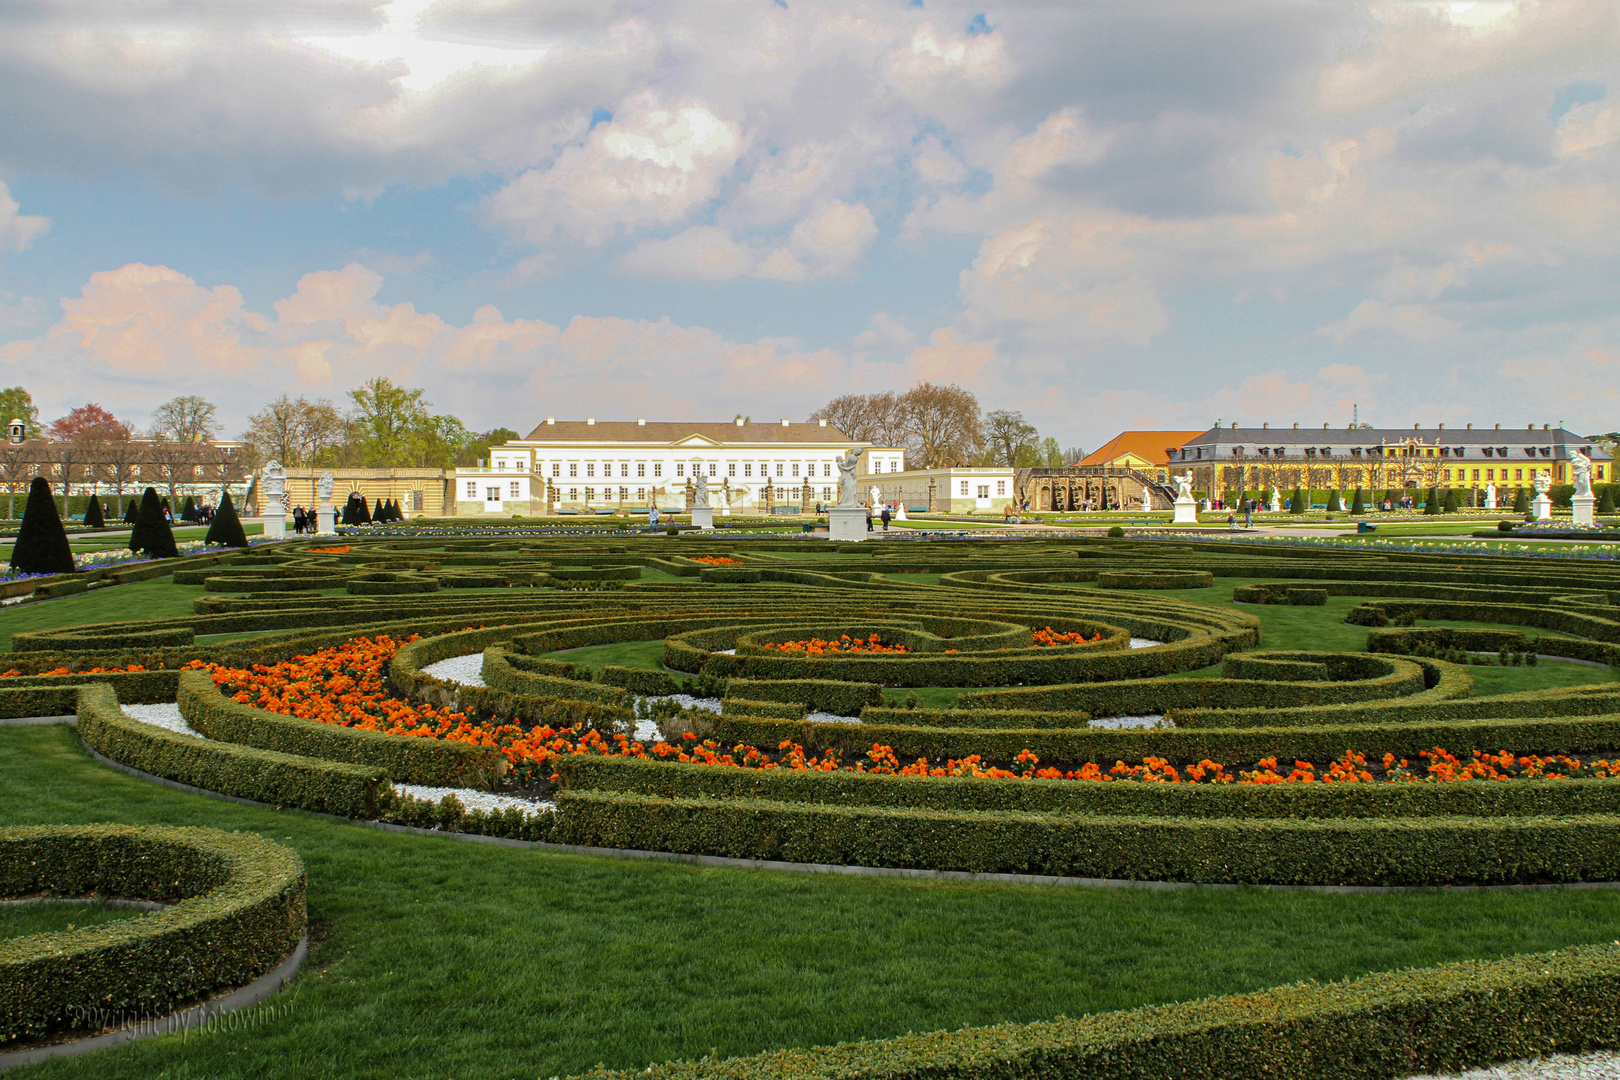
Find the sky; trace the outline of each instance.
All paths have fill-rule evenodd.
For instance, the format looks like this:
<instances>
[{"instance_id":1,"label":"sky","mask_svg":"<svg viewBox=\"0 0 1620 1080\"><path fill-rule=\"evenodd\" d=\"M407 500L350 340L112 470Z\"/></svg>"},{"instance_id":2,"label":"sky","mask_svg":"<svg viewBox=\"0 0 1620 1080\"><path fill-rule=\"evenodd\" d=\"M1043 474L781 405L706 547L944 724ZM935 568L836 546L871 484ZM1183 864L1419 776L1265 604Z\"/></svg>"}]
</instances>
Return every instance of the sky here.
<instances>
[{"instance_id":1,"label":"sky","mask_svg":"<svg viewBox=\"0 0 1620 1080\"><path fill-rule=\"evenodd\" d=\"M168 397L195 392L217 403L227 436L279 393L334 399L376 374L425 389L435 411L526 432L543 418L802 420L833 396L953 381L989 408L1016 409L1062 445L1093 448L1122 429L1271 424L1560 423L1586 433L1620 429L1620 10L1614 0L1423 2L1264 0L805 3L801 0L14 0L0 7L0 384L28 387L47 421L91 400L140 425Z\"/></svg>"}]
</instances>

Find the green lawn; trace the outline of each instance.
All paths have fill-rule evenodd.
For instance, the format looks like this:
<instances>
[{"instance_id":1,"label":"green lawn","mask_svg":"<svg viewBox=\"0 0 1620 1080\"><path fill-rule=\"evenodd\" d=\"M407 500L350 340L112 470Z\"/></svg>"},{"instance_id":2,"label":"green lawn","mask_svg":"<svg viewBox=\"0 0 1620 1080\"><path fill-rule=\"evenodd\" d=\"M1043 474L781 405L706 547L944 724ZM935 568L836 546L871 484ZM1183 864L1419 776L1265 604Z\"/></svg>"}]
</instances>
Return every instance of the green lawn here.
<instances>
[{"instance_id":1,"label":"green lawn","mask_svg":"<svg viewBox=\"0 0 1620 1080\"><path fill-rule=\"evenodd\" d=\"M1256 890L1149 892L871 879L720 869L560 855L378 832L305 814L243 807L176 792L104 769L87 759L68 728L0 728L0 820L17 824L110 821L208 826L256 832L296 848L306 862L316 942L299 982L279 1001L291 1007L247 1031L158 1039L36 1068L30 1077L158 1080L213 1076L280 1080L332 1075L366 1078L541 1078L716 1053L720 1056L1001 1021L1027 1021L1384 970L1620 938L1620 895L1601 891L1323 895Z\"/></svg>"},{"instance_id":2,"label":"green lawn","mask_svg":"<svg viewBox=\"0 0 1620 1080\"><path fill-rule=\"evenodd\" d=\"M535 654L545 658L571 662L597 669L606 666L616 666L662 670L663 638L654 640L619 642L540 654Z\"/></svg>"},{"instance_id":3,"label":"green lawn","mask_svg":"<svg viewBox=\"0 0 1620 1080\"><path fill-rule=\"evenodd\" d=\"M193 614L192 599L204 594L204 587L175 585L169 577L148 581L100 588L87 593L54 600L28 603L0 609L0 649L9 649L12 633L99 622L124 621L140 618L164 618Z\"/></svg>"},{"instance_id":4,"label":"green lawn","mask_svg":"<svg viewBox=\"0 0 1620 1080\"><path fill-rule=\"evenodd\" d=\"M18 937L37 933L56 932L103 924L147 914L139 909L109 906L96 901L39 903L14 906L0 906L0 939Z\"/></svg>"}]
</instances>

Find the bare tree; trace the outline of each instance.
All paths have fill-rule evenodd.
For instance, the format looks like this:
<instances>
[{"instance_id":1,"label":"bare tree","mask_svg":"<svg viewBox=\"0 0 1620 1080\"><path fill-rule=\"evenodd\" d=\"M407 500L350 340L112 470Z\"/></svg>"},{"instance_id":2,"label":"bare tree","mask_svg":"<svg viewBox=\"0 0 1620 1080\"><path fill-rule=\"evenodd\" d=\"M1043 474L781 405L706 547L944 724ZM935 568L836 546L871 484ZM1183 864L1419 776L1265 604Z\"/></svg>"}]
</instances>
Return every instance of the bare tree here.
<instances>
[{"instance_id":1,"label":"bare tree","mask_svg":"<svg viewBox=\"0 0 1620 1080\"><path fill-rule=\"evenodd\" d=\"M1019 459L1020 451L1035 446L1037 429L1026 421L1020 411L997 410L984 417L984 442L987 449L992 451L995 463L1008 467L1024 465Z\"/></svg>"},{"instance_id":2,"label":"bare tree","mask_svg":"<svg viewBox=\"0 0 1620 1080\"><path fill-rule=\"evenodd\" d=\"M231 484L241 482L246 472L243 462L237 454L228 449L209 444L198 447L197 465L200 469L203 480L212 488L217 489L216 500L222 500L225 492Z\"/></svg>"},{"instance_id":3,"label":"bare tree","mask_svg":"<svg viewBox=\"0 0 1620 1080\"><path fill-rule=\"evenodd\" d=\"M303 397L296 399L283 395L249 417L249 427L243 438L252 449L251 456L264 459L274 459L288 466L310 465L325 449L341 445L347 434L347 424L331 402L321 399L312 402Z\"/></svg>"},{"instance_id":4,"label":"bare tree","mask_svg":"<svg viewBox=\"0 0 1620 1080\"><path fill-rule=\"evenodd\" d=\"M971 393L955 385L939 386L924 381L903 395L898 400L899 411L905 420L908 439L908 455L924 468L935 468L954 464L967 458L981 442L982 428L977 398Z\"/></svg>"},{"instance_id":5,"label":"bare tree","mask_svg":"<svg viewBox=\"0 0 1620 1080\"><path fill-rule=\"evenodd\" d=\"M1086 454L1082 447L1075 446L1066 448L1063 453L1064 460L1067 464L1072 465L1077 464L1085 458Z\"/></svg>"},{"instance_id":6,"label":"bare tree","mask_svg":"<svg viewBox=\"0 0 1620 1080\"><path fill-rule=\"evenodd\" d=\"M128 429L123 428L121 435L111 434L101 445L99 464L103 474L115 488L118 516L122 517L124 510L123 496L125 487L138 475L140 462L145 458L145 450L143 445L134 441Z\"/></svg>"},{"instance_id":7,"label":"bare tree","mask_svg":"<svg viewBox=\"0 0 1620 1080\"><path fill-rule=\"evenodd\" d=\"M0 443L0 482L6 483L8 494L8 518L16 519L15 504L17 487L19 483L27 485L31 479L30 465L34 463L37 449L8 443Z\"/></svg>"},{"instance_id":8,"label":"bare tree","mask_svg":"<svg viewBox=\"0 0 1620 1080\"><path fill-rule=\"evenodd\" d=\"M148 458L156 474L155 479L166 486L171 509L178 515L178 489L180 485L195 482L199 448L192 444L181 443L168 438L154 438L149 445Z\"/></svg>"},{"instance_id":9,"label":"bare tree","mask_svg":"<svg viewBox=\"0 0 1620 1080\"><path fill-rule=\"evenodd\" d=\"M159 406L153 413L153 437L160 435L177 442L194 444L212 440L217 432L216 407L198 395L181 395L173 398Z\"/></svg>"},{"instance_id":10,"label":"bare tree","mask_svg":"<svg viewBox=\"0 0 1620 1080\"><path fill-rule=\"evenodd\" d=\"M837 397L809 415L809 422L825 421L855 441L874 442L875 426L872 410L872 395L856 394L848 394Z\"/></svg>"}]
</instances>

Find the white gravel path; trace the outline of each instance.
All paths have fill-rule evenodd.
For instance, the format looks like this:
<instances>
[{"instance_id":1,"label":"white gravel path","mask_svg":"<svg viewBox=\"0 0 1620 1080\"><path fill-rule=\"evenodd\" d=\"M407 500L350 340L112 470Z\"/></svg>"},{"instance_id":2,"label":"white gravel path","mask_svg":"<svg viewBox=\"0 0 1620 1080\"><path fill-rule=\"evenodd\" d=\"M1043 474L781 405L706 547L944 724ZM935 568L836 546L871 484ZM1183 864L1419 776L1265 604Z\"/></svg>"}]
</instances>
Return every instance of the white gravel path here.
<instances>
[{"instance_id":1,"label":"white gravel path","mask_svg":"<svg viewBox=\"0 0 1620 1080\"><path fill-rule=\"evenodd\" d=\"M1583 1055L1557 1055L1541 1059L1516 1061L1493 1067L1436 1077L1414 1077L1409 1080L1620 1080L1620 1055L1612 1051L1601 1051Z\"/></svg>"},{"instance_id":2,"label":"white gravel path","mask_svg":"<svg viewBox=\"0 0 1620 1080\"><path fill-rule=\"evenodd\" d=\"M1136 716L1107 717L1094 719L1088 722L1088 727L1114 730L1128 728L1169 728L1175 726L1161 715L1140 715Z\"/></svg>"},{"instance_id":3,"label":"white gravel path","mask_svg":"<svg viewBox=\"0 0 1620 1080\"><path fill-rule=\"evenodd\" d=\"M422 668L423 673L433 677L473 687L482 687L486 685L480 674L485 654L481 652L443 660Z\"/></svg>"},{"instance_id":4,"label":"white gravel path","mask_svg":"<svg viewBox=\"0 0 1620 1080\"><path fill-rule=\"evenodd\" d=\"M1129 642L1129 647L1132 649L1146 648L1166 644L1162 641L1136 637L1132 637Z\"/></svg>"},{"instance_id":5,"label":"white gravel path","mask_svg":"<svg viewBox=\"0 0 1620 1080\"><path fill-rule=\"evenodd\" d=\"M478 809L486 811L503 810L516 807L529 813L555 811L555 804L548 801L541 801L512 796L494 794L468 789L456 789L395 783L393 787L396 792L437 803L446 795L454 794L468 811Z\"/></svg>"},{"instance_id":6,"label":"white gravel path","mask_svg":"<svg viewBox=\"0 0 1620 1080\"><path fill-rule=\"evenodd\" d=\"M129 718L151 725L161 727L173 732L198 738L205 738L200 733L191 728L182 717L177 702L166 704L132 704L120 706L122 712Z\"/></svg>"},{"instance_id":7,"label":"white gravel path","mask_svg":"<svg viewBox=\"0 0 1620 1080\"><path fill-rule=\"evenodd\" d=\"M641 699L650 703L675 702L682 708L697 708L719 714L722 710L721 698L700 698L690 695L677 693L672 695L651 696Z\"/></svg>"},{"instance_id":8,"label":"white gravel path","mask_svg":"<svg viewBox=\"0 0 1620 1080\"><path fill-rule=\"evenodd\" d=\"M813 722L827 722L853 724L858 724L862 722L860 718L840 715L823 712L811 712L806 719Z\"/></svg>"}]
</instances>

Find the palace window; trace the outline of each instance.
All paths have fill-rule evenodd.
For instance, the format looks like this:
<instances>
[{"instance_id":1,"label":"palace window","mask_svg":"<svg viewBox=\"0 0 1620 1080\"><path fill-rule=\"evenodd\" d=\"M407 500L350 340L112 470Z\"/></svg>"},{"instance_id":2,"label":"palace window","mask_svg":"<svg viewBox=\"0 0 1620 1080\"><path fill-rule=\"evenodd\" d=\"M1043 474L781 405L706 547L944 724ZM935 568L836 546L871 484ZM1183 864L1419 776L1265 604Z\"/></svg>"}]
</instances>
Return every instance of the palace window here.
<instances>
[{"instance_id":1,"label":"palace window","mask_svg":"<svg viewBox=\"0 0 1620 1080\"><path fill-rule=\"evenodd\" d=\"M1477 482L1480 478L1480 470L1476 468L1472 470L1472 479Z\"/></svg>"},{"instance_id":2,"label":"palace window","mask_svg":"<svg viewBox=\"0 0 1620 1080\"><path fill-rule=\"evenodd\" d=\"M595 462L586 463L586 477L595 477Z\"/></svg>"},{"instance_id":3,"label":"palace window","mask_svg":"<svg viewBox=\"0 0 1620 1080\"><path fill-rule=\"evenodd\" d=\"M636 490L636 497L638 501L646 498L646 491L645 487L638 487Z\"/></svg>"},{"instance_id":4,"label":"palace window","mask_svg":"<svg viewBox=\"0 0 1620 1080\"><path fill-rule=\"evenodd\" d=\"M645 463L637 463L637 472L636 474L638 478L645 478Z\"/></svg>"},{"instance_id":5,"label":"palace window","mask_svg":"<svg viewBox=\"0 0 1620 1080\"><path fill-rule=\"evenodd\" d=\"M560 476L560 464L556 462L552 462L552 477L556 478Z\"/></svg>"},{"instance_id":6,"label":"palace window","mask_svg":"<svg viewBox=\"0 0 1620 1080\"><path fill-rule=\"evenodd\" d=\"M506 459L496 459L495 465L497 469L504 470L506 467Z\"/></svg>"},{"instance_id":7,"label":"palace window","mask_svg":"<svg viewBox=\"0 0 1620 1080\"><path fill-rule=\"evenodd\" d=\"M960 483L960 495L965 496L969 495L969 482L963 479Z\"/></svg>"},{"instance_id":8,"label":"palace window","mask_svg":"<svg viewBox=\"0 0 1620 1080\"><path fill-rule=\"evenodd\" d=\"M410 509L413 511L421 511L423 508L423 492L419 490L410 492Z\"/></svg>"},{"instance_id":9,"label":"palace window","mask_svg":"<svg viewBox=\"0 0 1620 1080\"><path fill-rule=\"evenodd\" d=\"M1006 495L1005 487L1006 481L997 481L996 485L997 489L996 493L999 498Z\"/></svg>"},{"instance_id":10,"label":"palace window","mask_svg":"<svg viewBox=\"0 0 1620 1080\"><path fill-rule=\"evenodd\" d=\"M466 495L468 499L475 499L477 495L477 486L476 481L468 481L466 485L467 490Z\"/></svg>"},{"instance_id":11,"label":"palace window","mask_svg":"<svg viewBox=\"0 0 1620 1080\"><path fill-rule=\"evenodd\" d=\"M710 462L709 465L709 476L713 477L717 475L717 463Z\"/></svg>"},{"instance_id":12,"label":"palace window","mask_svg":"<svg viewBox=\"0 0 1620 1080\"><path fill-rule=\"evenodd\" d=\"M732 462L727 465L728 471L728 476L732 477L736 477L736 464Z\"/></svg>"},{"instance_id":13,"label":"palace window","mask_svg":"<svg viewBox=\"0 0 1620 1080\"><path fill-rule=\"evenodd\" d=\"M568 496L569 501L578 501L578 488L570 488Z\"/></svg>"},{"instance_id":14,"label":"palace window","mask_svg":"<svg viewBox=\"0 0 1620 1080\"><path fill-rule=\"evenodd\" d=\"M823 463L823 477L830 477L831 473L831 463Z\"/></svg>"},{"instance_id":15,"label":"palace window","mask_svg":"<svg viewBox=\"0 0 1620 1080\"><path fill-rule=\"evenodd\" d=\"M800 464L797 462L793 462L791 468L791 475L795 478L799 476Z\"/></svg>"},{"instance_id":16,"label":"palace window","mask_svg":"<svg viewBox=\"0 0 1620 1080\"><path fill-rule=\"evenodd\" d=\"M654 478L661 478L662 472L662 466L660 462L655 462L653 466L653 474Z\"/></svg>"},{"instance_id":17,"label":"palace window","mask_svg":"<svg viewBox=\"0 0 1620 1080\"><path fill-rule=\"evenodd\" d=\"M783 463L779 462L776 465L776 477L782 477L784 468Z\"/></svg>"},{"instance_id":18,"label":"palace window","mask_svg":"<svg viewBox=\"0 0 1620 1080\"><path fill-rule=\"evenodd\" d=\"M629 463L621 463L621 469L620 476L623 478L628 478L629 474Z\"/></svg>"},{"instance_id":19,"label":"palace window","mask_svg":"<svg viewBox=\"0 0 1620 1080\"><path fill-rule=\"evenodd\" d=\"M1523 480L1523 469L1514 469L1514 479L1519 480Z\"/></svg>"},{"instance_id":20,"label":"palace window","mask_svg":"<svg viewBox=\"0 0 1620 1080\"><path fill-rule=\"evenodd\" d=\"M568 467L569 469L569 478L575 478L578 474L578 468L577 463L570 462Z\"/></svg>"},{"instance_id":21,"label":"palace window","mask_svg":"<svg viewBox=\"0 0 1620 1080\"><path fill-rule=\"evenodd\" d=\"M520 485L518 481L511 481L509 484L509 497L515 499L519 497L520 491Z\"/></svg>"},{"instance_id":22,"label":"palace window","mask_svg":"<svg viewBox=\"0 0 1620 1080\"><path fill-rule=\"evenodd\" d=\"M594 498L594 488L590 487L585 487L585 501L588 502Z\"/></svg>"},{"instance_id":23,"label":"palace window","mask_svg":"<svg viewBox=\"0 0 1620 1080\"><path fill-rule=\"evenodd\" d=\"M675 475L678 477L684 477L684 463L678 462L675 466Z\"/></svg>"},{"instance_id":24,"label":"palace window","mask_svg":"<svg viewBox=\"0 0 1620 1080\"><path fill-rule=\"evenodd\" d=\"M821 497L823 501L830 501L832 497L830 487L824 487L821 488Z\"/></svg>"},{"instance_id":25,"label":"palace window","mask_svg":"<svg viewBox=\"0 0 1620 1080\"><path fill-rule=\"evenodd\" d=\"M982 485L977 485L978 494L977 495L978 498L989 498L989 484L984 484Z\"/></svg>"},{"instance_id":26,"label":"palace window","mask_svg":"<svg viewBox=\"0 0 1620 1080\"><path fill-rule=\"evenodd\" d=\"M500 489L498 485L493 485L486 488L486 503L500 503Z\"/></svg>"},{"instance_id":27,"label":"palace window","mask_svg":"<svg viewBox=\"0 0 1620 1080\"><path fill-rule=\"evenodd\" d=\"M744 477L747 478L752 476L752 467L751 463L744 463Z\"/></svg>"},{"instance_id":28,"label":"palace window","mask_svg":"<svg viewBox=\"0 0 1620 1080\"><path fill-rule=\"evenodd\" d=\"M895 459L891 459L889 462L889 472L893 473L898 471L899 462Z\"/></svg>"}]
</instances>

